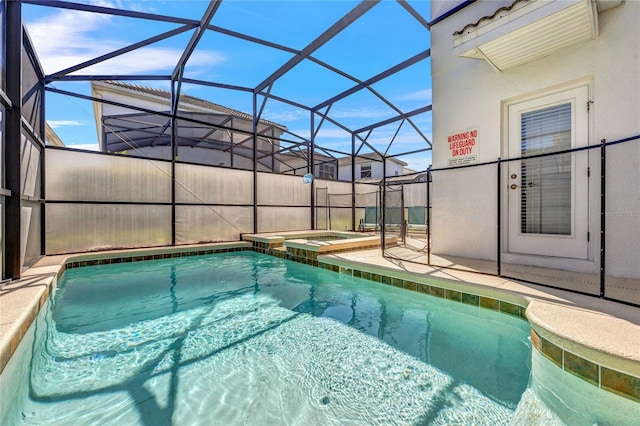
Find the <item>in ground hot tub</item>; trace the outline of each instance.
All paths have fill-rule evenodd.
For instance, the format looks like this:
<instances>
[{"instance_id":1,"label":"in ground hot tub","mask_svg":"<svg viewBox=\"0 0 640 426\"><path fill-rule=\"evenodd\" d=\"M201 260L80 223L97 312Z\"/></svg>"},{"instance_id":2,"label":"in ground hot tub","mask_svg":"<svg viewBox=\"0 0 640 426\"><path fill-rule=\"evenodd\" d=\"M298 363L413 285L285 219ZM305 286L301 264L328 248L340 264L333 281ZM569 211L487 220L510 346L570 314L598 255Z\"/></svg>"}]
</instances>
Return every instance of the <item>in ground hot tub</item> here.
<instances>
[{"instance_id":1,"label":"in ground hot tub","mask_svg":"<svg viewBox=\"0 0 640 426\"><path fill-rule=\"evenodd\" d=\"M374 235L345 231L307 230L309 231L294 231L259 234L244 234L241 238L245 241L251 241L256 250L270 254L289 258L309 264L317 264L317 255L339 252L361 250L380 247L380 235ZM395 245L397 238L393 236L387 236L386 245Z\"/></svg>"}]
</instances>

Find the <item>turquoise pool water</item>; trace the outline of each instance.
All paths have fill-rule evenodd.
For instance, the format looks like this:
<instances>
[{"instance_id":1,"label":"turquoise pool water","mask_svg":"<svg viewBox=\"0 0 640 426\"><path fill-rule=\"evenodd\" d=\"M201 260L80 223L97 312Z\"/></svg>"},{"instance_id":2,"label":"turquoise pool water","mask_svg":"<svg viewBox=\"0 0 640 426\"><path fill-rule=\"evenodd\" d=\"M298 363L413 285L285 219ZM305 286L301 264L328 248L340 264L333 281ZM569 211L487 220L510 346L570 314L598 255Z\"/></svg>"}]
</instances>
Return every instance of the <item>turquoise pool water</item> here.
<instances>
[{"instance_id":1,"label":"turquoise pool water","mask_svg":"<svg viewBox=\"0 0 640 426\"><path fill-rule=\"evenodd\" d=\"M559 419L538 400L530 381L531 355L528 323L517 318L475 307L451 302L257 253L240 252L78 268L66 271L50 304L37 319L30 345L23 347L12 383L2 382L3 387L15 389L2 420L2 424L110 424L172 425L295 424L311 425L378 424L560 424Z\"/></svg>"}]
</instances>

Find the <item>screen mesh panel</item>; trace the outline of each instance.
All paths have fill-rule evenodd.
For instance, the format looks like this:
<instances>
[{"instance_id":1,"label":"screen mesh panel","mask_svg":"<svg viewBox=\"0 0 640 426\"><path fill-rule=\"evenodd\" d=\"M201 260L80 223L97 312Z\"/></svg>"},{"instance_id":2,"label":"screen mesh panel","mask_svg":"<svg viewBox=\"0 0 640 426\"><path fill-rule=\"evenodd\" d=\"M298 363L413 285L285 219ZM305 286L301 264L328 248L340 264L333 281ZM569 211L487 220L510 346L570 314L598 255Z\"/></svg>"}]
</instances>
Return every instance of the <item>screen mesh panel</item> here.
<instances>
[{"instance_id":1,"label":"screen mesh panel","mask_svg":"<svg viewBox=\"0 0 640 426\"><path fill-rule=\"evenodd\" d=\"M251 233L253 229L253 207L227 206L176 206L176 244L189 244L226 241L239 241L241 233Z\"/></svg>"},{"instance_id":2,"label":"screen mesh panel","mask_svg":"<svg viewBox=\"0 0 640 426\"><path fill-rule=\"evenodd\" d=\"M171 207L154 205L82 204L64 203L66 204L47 204L46 238L47 248L47 254L54 254L124 248L147 247L171 244Z\"/></svg>"},{"instance_id":3,"label":"screen mesh panel","mask_svg":"<svg viewBox=\"0 0 640 426\"><path fill-rule=\"evenodd\" d=\"M258 208L258 232L269 232L295 230L305 230L310 229L311 224L310 209L302 207L270 207L264 206Z\"/></svg>"},{"instance_id":4,"label":"screen mesh panel","mask_svg":"<svg viewBox=\"0 0 640 426\"><path fill-rule=\"evenodd\" d=\"M253 204L253 173L248 171L183 164L176 164L176 202L182 203L238 204Z\"/></svg>"},{"instance_id":5,"label":"screen mesh panel","mask_svg":"<svg viewBox=\"0 0 640 426\"><path fill-rule=\"evenodd\" d=\"M267 205L298 206L311 206L311 185L304 184L302 177L297 176L273 174L269 173L258 173L258 204L262 206Z\"/></svg>"},{"instance_id":6,"label":"screen mesh panel","mask_svg":"<svg viewBox=\"0 0 640 426\"><path fill-rule=\"evenodd\" d=\"M48 200L81 201L126 202L171 202L171 164L166 162L112 155L106 155L66 150L46 149L46 190Z\"/></svg>"},{"instance_id":7,"label":"screen mesh panel","mask_svg":"<svg viewBox=\"0 0 640 426\"><path fill-rule=\"evenodd\" d=\"M21 205L21 259L23 267L29 266L39 259L41 252L41 218L42 208L40 203L22 200Z\"/></svg>"},{"instance_id":8,"label":"screen mesh panel","mask_svg":"<svg viewBox=\"0 0 640 426\"><path fill-rule=\"evenodd\" d=\"M640 183L640 139L627 143L614 145L607 147L606 158L606 202L604 214L606 234L605 241L605 253L606 257L605 266L605 294L609 297L633 303L640 304L640 267L637 262L640 258L640 191L638 187Z\"/></svg>"},{"instance_id":9,"label":"screen mesh panel","mask_svg":"<svg viewBox=\"0 0 640 426\"><path fill-rule=\"evenodd\" d=\"M41 198L41 166L40 155L42 147L29 136L23 132L21 139L21 184L22 186L21 191L22 195L37 198Z\"/></svg>"}]
</instances>

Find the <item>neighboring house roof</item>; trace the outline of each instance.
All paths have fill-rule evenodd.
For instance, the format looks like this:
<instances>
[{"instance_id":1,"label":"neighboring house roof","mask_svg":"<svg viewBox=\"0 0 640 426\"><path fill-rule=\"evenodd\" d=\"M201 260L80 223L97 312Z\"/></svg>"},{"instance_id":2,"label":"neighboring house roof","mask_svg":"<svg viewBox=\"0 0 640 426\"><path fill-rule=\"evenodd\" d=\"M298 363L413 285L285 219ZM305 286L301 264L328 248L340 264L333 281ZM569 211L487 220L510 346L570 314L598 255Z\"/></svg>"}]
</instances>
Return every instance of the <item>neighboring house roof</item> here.
<instances>
[{"instance_id":1,"label":"neighboring house roof","mask_svg":"<svg viewBox=\"0 0 640 426\"><path fill-rule=\"evenodd\" d=\"M351 162L351 156L348 156L336 158L315 152L314 159L315 166L322 164L333 164L338 163L338 167L343 167L350 166ZM306 164L306 157L304 153L282 153L279 159L284 163L291 165L296 165L304 163ZM363 154L358 156L356 164L364 164L369 163L375 159L381 162L380 156L374 153L369 154ZM388 160L403 166L403 175L411 173L416 173L412 170L406 169L407 163L389 156ZM377 183L381 178L363 178L362 181L367 181L367 179L372 179L372 182Z\"/></svg>"},{"instance_id":2,"label":"neighboring house roof","mask_svg":"<svg viewBox=\"0 0 640 426\"><path fill-rule=\"evenodd\" d=\"M427 182L429 177L428 173L418 173L408 174L397 176L387 176L386 181L387 185L411 184L416 183L420 183ZM359 183L380 184L383 182L383 178L379 177L370 177L366 178L355 179Z\"/></svg>"},{"instance_id":3,"label":"neighboring house roof","mask_svg":"<svg viewBox=\"0 0 640 426\"><path fill-rule=\"evenodd\" d=\"M54 130L53 129L46 121L45 124L45 143L49 145L56 146L64 147L65 145Z\"/></svg>"},{"instance_id":4,"label":"neighboring house roof","mask_svg":"<svg viewBox=\"0 0 640 426\"><path fill-rule=\"evenodd\" d=\"M197 108L198 109L203 109L229 115L251 121L253 120L253 115L246 113L195 97L181 93L180 98L180 102ZM171 93L165 90L116 81L103 81L99 82L92 82L93 86L107 88L110 86L124 89L124 90L158 98L163 101L169 103L171 99ZM260 119L261 124L273 125L283 130L287 130L286 126L268 120Z\"/></svg>"},{"instance_id":5,"label":"neighboring house roof","mask_svg":"<svg viewBox=\"0 0 640 426\"><path fill-rule=\"evenodd\" d=\"M377 161L382 162L382 157L375 153L367 153L365 154L358 154L356 160L356 164L366 163L372 161ZM342 157L338 159L340 165L351 164L351 157L350 156L346 157ZM407 163L394 157L387 157L387 159L403 166L407 166Z\"/></svg>"},{"instance_id":6,"label":"neighboring house roof","mask_svg":"<svg viewBox=\"0 0 640 426\"><path fill-rule=\"evenodd\" d=\"M333 162L338 161L339 166L351 165L351 156L337 157L331 157L327 155L315 152L314 159L316 164L323 162ZM374 161L382 162L381 156L377 154L373 153L369 153L365 154L358 154L356 161L356 164L368 163ZM403 166L403 167L409 165L403 161L393 157L388 157L387 160L394 162ZM280 156L285 157L289 156L293 158L301 158L300 155L290 154L283 154Z\"/></svg>"}]
</instances>

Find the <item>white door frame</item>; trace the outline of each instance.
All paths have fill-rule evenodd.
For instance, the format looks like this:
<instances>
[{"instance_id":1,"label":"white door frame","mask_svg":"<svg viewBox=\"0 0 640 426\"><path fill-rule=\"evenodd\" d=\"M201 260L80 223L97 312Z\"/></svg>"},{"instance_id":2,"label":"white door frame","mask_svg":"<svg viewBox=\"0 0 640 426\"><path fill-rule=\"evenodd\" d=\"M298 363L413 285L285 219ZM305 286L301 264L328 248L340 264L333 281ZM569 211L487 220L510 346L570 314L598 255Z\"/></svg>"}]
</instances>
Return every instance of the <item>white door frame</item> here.
<instances>
[{"instance_id":1,"label":"white door frame","mask_svg":"<svg viewBox=\"0 0 640 426\"><path fill-rule=\"evenodd\" d=\"M508 163L506 180L507 218L507 252L513 254L579 259L589 259L589 219L588 150L567 154L572 156L571 185L571 231L569 235L558 235L527 233L521 232L520 220L521 208L520 176L522 161L512 161ZM571 104L571 149L590 144L588 104L590 88L588 84L582 84L540 96L511 102L505 105L506 137L505 146L508 159L521 157L520 137L521 131L521 117L523 113L557 105ZM516 189L511 189L515 185Z\"/></svg>"}]
</instances>

